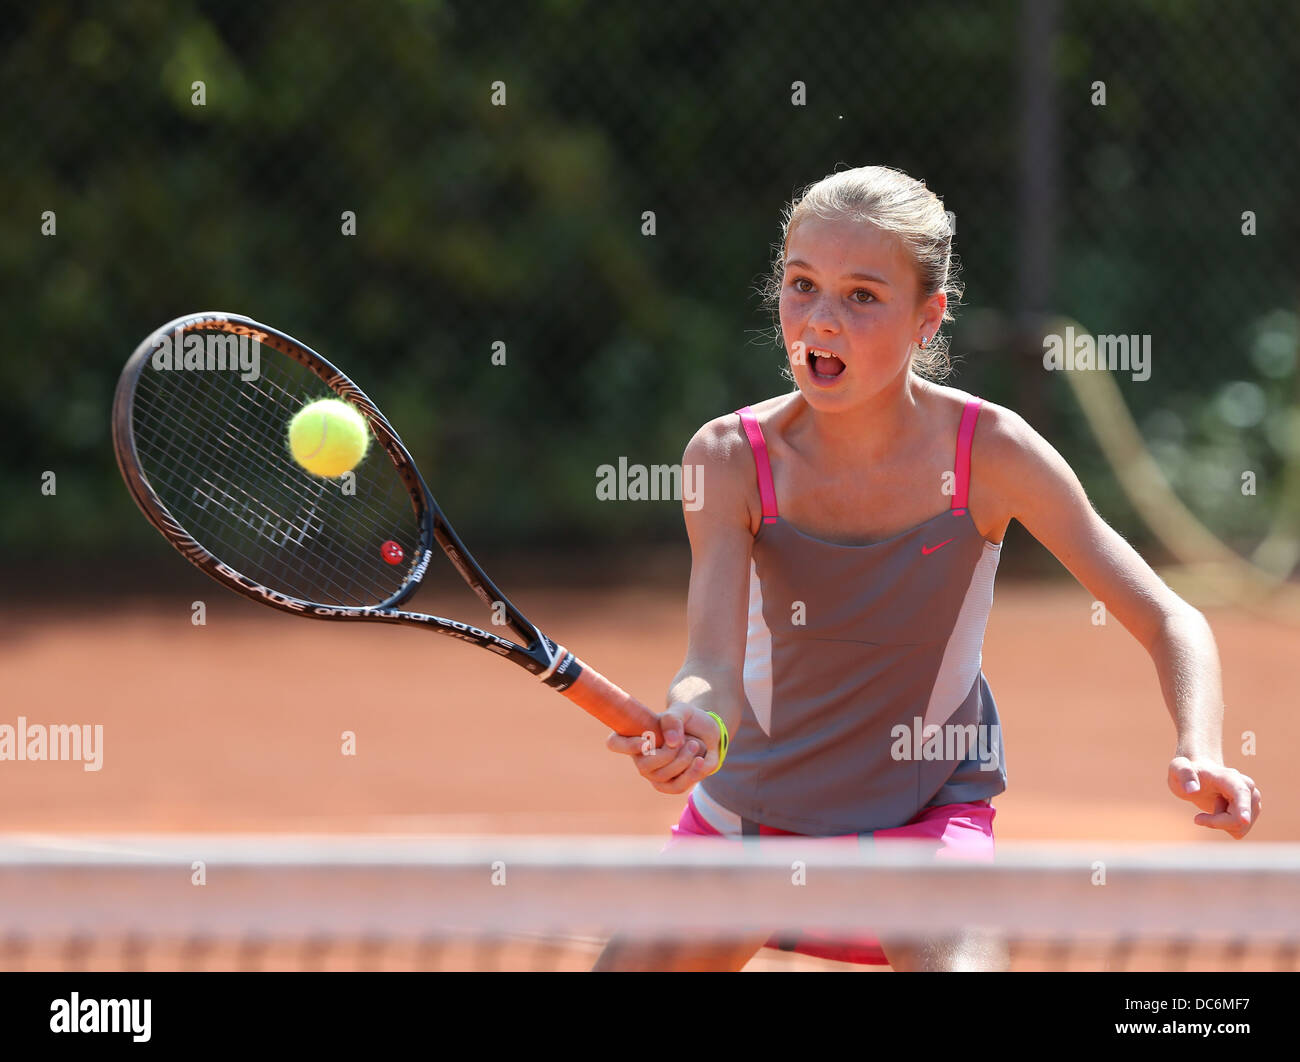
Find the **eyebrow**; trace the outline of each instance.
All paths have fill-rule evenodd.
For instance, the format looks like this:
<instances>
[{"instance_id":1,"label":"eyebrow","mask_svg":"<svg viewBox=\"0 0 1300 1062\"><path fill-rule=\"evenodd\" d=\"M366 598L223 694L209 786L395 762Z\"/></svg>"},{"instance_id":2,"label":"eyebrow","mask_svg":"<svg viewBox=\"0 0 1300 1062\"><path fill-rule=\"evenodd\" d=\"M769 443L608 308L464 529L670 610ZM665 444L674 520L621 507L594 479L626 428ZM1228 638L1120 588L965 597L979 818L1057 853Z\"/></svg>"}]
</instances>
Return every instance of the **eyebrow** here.
<instances>
[{"instance_id":1,"label":"eyebrow","mask_svg":"<svg viewBox=\"0 0 1300 1062\"><path fill-rule=\"evenodd\" d=\"M886 286L890 286L888 281L884 278L874 274L860 273L846 273L843 278L873 282ZM794 259L785 263L785 269L802 269L813 272L817 272L810 264L802 260Z\"/></svg>"}]
</instances>

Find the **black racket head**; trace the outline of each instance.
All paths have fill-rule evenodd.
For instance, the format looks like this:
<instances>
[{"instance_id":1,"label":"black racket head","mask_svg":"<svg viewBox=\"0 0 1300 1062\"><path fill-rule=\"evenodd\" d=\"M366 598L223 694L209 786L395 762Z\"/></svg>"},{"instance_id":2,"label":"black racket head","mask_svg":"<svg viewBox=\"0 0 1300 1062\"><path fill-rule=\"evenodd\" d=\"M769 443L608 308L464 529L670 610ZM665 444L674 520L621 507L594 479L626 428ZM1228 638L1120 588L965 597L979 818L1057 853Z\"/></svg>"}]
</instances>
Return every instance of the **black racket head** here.
<instances>
[{"instance_id":1,"label":"black racket head","mask_svg":"<svg viewBox=\"0 0 1300 1062\"><path fill-rule=\"evenodd\" d=\"M310 348L282 332L238 314L213 312L187 315L162 326L143 341L124 367L115 393L112 439L122 476L146 517L187 559L219 581L247 595L289 611L311 613L312 608L394 608L415 592L430 563L436 506L405 447L374 404L346 375ZM361 413L371 434L366 454L348 475L332 479L312 474L295 461L288 448L289 421L306 403L323 398L341 398Z\"/></svg>"}]
</instances>

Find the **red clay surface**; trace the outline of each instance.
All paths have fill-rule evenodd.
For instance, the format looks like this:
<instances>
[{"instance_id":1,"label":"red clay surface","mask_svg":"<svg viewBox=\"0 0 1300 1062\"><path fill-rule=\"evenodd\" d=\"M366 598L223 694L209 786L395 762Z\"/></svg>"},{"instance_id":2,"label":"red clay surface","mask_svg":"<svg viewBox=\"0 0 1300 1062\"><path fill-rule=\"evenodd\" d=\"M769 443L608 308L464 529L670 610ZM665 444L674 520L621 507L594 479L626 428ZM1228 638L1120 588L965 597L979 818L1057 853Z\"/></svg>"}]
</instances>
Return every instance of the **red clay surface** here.
<instances>
[{"instance_id":1,"label":"red clay surface","mask_svg":"<svg viewBox=\"0 0 1300 1062\"><path fill-rule=\"evenodd\" d=\"M0 633L1 723L103 724L104 769L87 773L79 763L0 762L0 831L284 831L664 834L680 813L682 799L656 794L626 760L604 750L605 729L515 667L469 647L412 629L300 620L246 602L211 584L205 626L191 626L188 592L168 606L153 602L93 603L76 616L26 608L5 618ZM1153 667L1139 645L1116 623L1093 627L1088 595L1072 583L1052 585L999 584L983 662L1002 715L1011 786L995 803L999 838L1239 842L1193 825L1195 809L1168 794L1164 776L1175 738ZM1297 632L1231 611L1210 611L1224 666L1227 762L1251 773L1264 792L1264 814L1250 841L1300 840L1296 658ZM655 707L684 650L684 579L594 590L518 590L517 602L553 635ZM471 596L420 595L415 605L482 622ZM1241 755L1242 732L1256 734L1257 755ZM343 755L344 731L356 734L356 756Z\"/></svg>"}]
</instances>

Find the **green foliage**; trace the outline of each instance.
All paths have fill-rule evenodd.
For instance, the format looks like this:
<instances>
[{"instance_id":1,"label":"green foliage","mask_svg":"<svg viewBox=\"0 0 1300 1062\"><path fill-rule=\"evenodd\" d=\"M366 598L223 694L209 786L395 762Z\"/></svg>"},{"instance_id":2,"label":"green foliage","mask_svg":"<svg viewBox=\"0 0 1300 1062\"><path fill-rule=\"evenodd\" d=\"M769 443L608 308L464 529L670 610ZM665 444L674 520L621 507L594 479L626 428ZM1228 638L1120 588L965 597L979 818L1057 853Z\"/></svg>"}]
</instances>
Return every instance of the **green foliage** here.
<instances>
[{"instance_id":1,"label":"green foliage","mask_svg":"<svg viewBox=\"0 0 1300 1062\"><path fill-rule=\"evenodd\" d=\"M699 423L786 388L754 287L768 264L782 205L797 188L841 166L888 162L926 179L955 212L968 289L953 348L964 357L955 385L1018 408L1036 394L1036 424L1067 454L1108 516L1125 510L1063 384L1005 345L1006 325L1021 309L1016 285L1021 88L1020 5L923 2L872 9L842 0L805 7L680 1L639 7L569 0L516 4L411 0L396 4L131 1L107 6L48 0L0 28L0 91L7 194L0 219L2 464L0 542L14 557L53 547L133 549L149 539L114 471L107 425L116 374L135 344L164 320L201 308L242 312L288 331L335 359L381 404L471 539L665 538L681 534L675 505L598 505L594 470L605 462L674 463ZM1155 375L1124 390L1185 499L1216 527L1247 537L1260 531L1294 431L1297 258L1295 71L1300 9L1285 0L1238 6L1108 0L1066 4L1051 64L1060 116L1054 306L1099 331L1153 335ZM1243 462L1259 471L1262 495L1251 515L1224 499ZM1241 236L1241 211L1257 211L1261 235ZM39 474L58 472L58 495L40 497ZM1108 106L1089 103L1092 81L1106 81ZM42 211L57 213L57 237L40 234ZM791 106L793 81L806 82L808 106ZM342 212L356 212L357 236L340 234ZM493 83L505 83L507 107L492 106ZM641 235L644 211L654 211L657 235ZM506 344L507 365L491 365L496 342ZM194 81L205 83L206 106L193 105Z\"/></svg>"}]
</instances>

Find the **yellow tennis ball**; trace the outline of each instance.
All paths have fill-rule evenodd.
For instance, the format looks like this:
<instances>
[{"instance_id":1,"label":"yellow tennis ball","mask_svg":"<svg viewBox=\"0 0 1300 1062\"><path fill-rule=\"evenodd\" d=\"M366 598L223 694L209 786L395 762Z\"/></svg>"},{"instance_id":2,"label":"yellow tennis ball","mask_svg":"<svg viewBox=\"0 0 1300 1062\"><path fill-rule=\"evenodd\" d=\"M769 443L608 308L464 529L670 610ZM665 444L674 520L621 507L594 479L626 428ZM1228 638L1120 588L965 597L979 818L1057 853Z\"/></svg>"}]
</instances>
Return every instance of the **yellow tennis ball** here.
<instances>
[{"instance_id":1,"label":"yellow tennis ball","mask_svg":"<svg viewBox=\"0 0 1300 1062\"><path fill-rule=\"evenodd\" d=\"M351 404L338 399L322 399L305 405L290 421L288 436L289 449L296 462L314 475L332 478L340 476L354 468L365 455L370 440L367 422Z\"/></svg>"}]
</instances>

